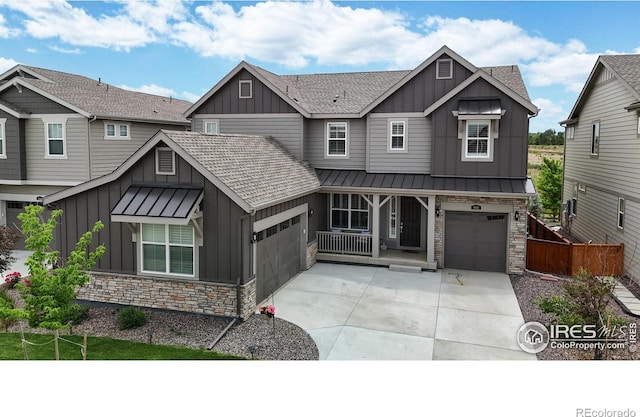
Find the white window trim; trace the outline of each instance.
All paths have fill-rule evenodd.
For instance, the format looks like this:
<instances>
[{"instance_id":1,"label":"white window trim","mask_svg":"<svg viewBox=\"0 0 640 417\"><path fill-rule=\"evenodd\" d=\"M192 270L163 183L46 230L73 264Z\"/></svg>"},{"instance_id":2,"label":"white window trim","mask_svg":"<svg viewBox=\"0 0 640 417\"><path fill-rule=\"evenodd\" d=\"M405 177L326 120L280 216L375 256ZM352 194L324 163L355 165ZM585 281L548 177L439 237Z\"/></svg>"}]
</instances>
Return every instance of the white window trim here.
<instances>
[{"instance_id":1,"label":"white window trim","mask_svg":"<svg viewBox=\"0 0 640 417\"><path fill-rule=\"evenodd\" d=\"M567 126L565 129L565 140L573 140L575 136L575 126L571 125L573 126Z\"/></svg>"},{"instance_id":2,"label":"white window trim","mask_svg":"<svg viewBox=\"0 0 640 417\"><path fill-rule=\"evenodd\" d=\"M156 175L175 175L176 171L176 157L175 153L171 148L167 147L157 147L155 151L155 167ZM172 170L173 171L169 172L160 171L159 162L159 152L161 151L171 151L172 159Z\"/></svg>"},{"instance_id":3,"label":"white window trim","mask_svg":"<svg viewBox=\"0 0 640 417\"><path fill-rule=\"evenodd\" d=\"M331 229L334 229L354 231L367 232L371 230L371 217L369 214L367 217L367 225L366 229L358 229L352 227L351 218L351 213L355 211L356 212L365 212L369 213L369 205L366 196L362 196L361 194L341 193L331 193L330 196L330 214L329 225ZM349 214L347 215L348 223L347 228L333 228L333 214L334 210L341 211L345 211ZM334 208L333 203L334 201L333 196L336 195L348 195L348 208ZM352 208L352 200L351 202L352 195L357 195L362 198L367 202L367 206L366 210L358 208Z\"/></svg>"},{"instance_id":4,"label":"white window trim","mask_svg":"<svg viewBox=\"0 0 640 417\"><path fill-rule=\"evenodd\" d=\"M239 80L239 98L242 99L248 99L252 98L253 89L252 88L252 80ZM247 96L243 96L242 93L242 87L245 83L249 85L249 95Z\"/></svg>"},{"instance_id":5,"label":"white window trim","mask_svg":"<svg viewBox=\"0 0 640 417\"><path fill-rule=\"evenodd\" d=\"M111 121L104 121L104 140L131 140L131 129L129 123L119 123ZM107 133L107 125L114 125L114 135L110 137ZM120 133L121 133L120 128L122 126L126 126L127 130L127 136L121 136Z\"/></svg>"},{"instance_id":6,"label":"white window trim","mask_svg":"<svg viewBox=\"0 0 640 417\"><path fill-rule=\"evenodd\" d=\"M397 227L398 221L397 223L398 218L397 213L397 197L393 195L389 201L389 220L388 225L389 227L388 232L388 236L391 240L397 238Z\"/></svg>"},{"instance_id":7,"label":"white window trim","mask_svg":"<svg viewBox=\"0 0 640 417\"><path fill-rule=\"evenodd\" d=\"M487 119L487 120L463 120L464 128L464 136L463 136L461 153L462 161L471 162L493 162L494 156L494 139L495 139L492 120ZM468 134L468 130L469 122L476 123L484 123L488 124L487 155L468 155L468 143L469 139Z\"/></svg>"},{"instance_id":8,"label":"white window trim","mask_svg":"<svg viewBox=\"0 0 640 417\"><path fill-rule=\"evenodd\" d=\"M196 268L198 264L197 258L198 254L198 246L196 243L196 230L192 225L188 225L193 229L193 238L192 245L178 244L173 244L169 243L169 224L162 224L165 229L165 243L143 241L143 223L139 224L140 241L139 247L140 263L140 272L143 274L172 277L189 278L194 279L197 275L197 270ZM193 249L193 264L192 266L193 274L180 274L168 272L151 271L144 270L144 251L143 249L145 244L154 245L165 245L165 271L170 271L170 246L189 247Z\"/></svg>"},{"instance_id":9,"label":"white window trim","mask_svg":"<svg viewBox=\"0 0 640 417\"><path fill-rule=\"evenodd\" d=\"M451 59L439 59L437 60L436 61L436 79L452 79L453 77L453 60ZM440 72L440 64L446 62L448 62L450 67L449 75L445 77L443 77L439 76Z\"/></svg>"},{"instance_id":10,"label":"white window trim","mask_svg":"<svg viewBox=\"0 0 640 417\"><path fill-rule=\"evenodd\" d=\"M640 116L638 116L637 121L637 134L640 135Z\"/></svg>"},{"instance_id":11,"label":"white window trim","mask_svg":"<svg viewBox=\"0 0 640 417\"><path fill-rule=\"evenodd\" d=\"M408 138L407 129L408 122L405 118L404 120L390 120L388 126L388 144L387 151L391 153L407 153L408 149L408 145L407 142ZM393 148L393 128L394 124L402 124L403 128L402 139L403 148ZM400 136L399 134L395 136Z\"/></svg>"},{"instance_id":12,"label":"white window trim","mask_svg":"<svg viewBox=\"0 0 640 417\"><path fill-rule=\"evenodd\" d=\"M599 156L600 136L600 121L596 121L592 123L591 128L590 152L590 156Z\"/></svg>"},{"instance_id":13,"label":"white window trim","mask_svg":"<svg viewBox=\"0 0 640 417\"><path fill-rule=\"evenodd\" d=\"M342 121L328 121L325 125L325 159L349 159L349 123ZM329 144L330 140L333 141L344 140L345 144L345 154L329 154ZM343 139L329 138L330 129L330 125L344 125L345 129L345 138Z\"/></svg>"},{"instance_id":14,"label":"white window trim","mask_svg":"<svg viewBox=\"0 0 640 417\"><path fill-rule=\"evenodd\" d=\"M620 197L618 198L617 215L617 227L620 231L624 229L624 217L626 206L625 208L626 203L624 198ZM622 210L621 207L621 202L622 204Z\"/></svg>"},{"instance_id":15,"label":"white window trim","mask_svg":"<svg viewBox=\"0 0 640 417\"><path fill-rule=\"evenodd\" d=\"M0 159L5 159L7 158L6 149L6 123L7 119L5 118L0 118Z\"/></svg>"},{"instance_id":16,"label":"white window trim","mask_svg":"<svg viewBox=\"0 0 640 417\"><path fill-rule=\"evenodd\" d=\"M54 119L48 120L43 118L44 128L44 145L45 143L44 159L68 159L67 152L66 129L66 124L67 120ZM60 139L57 138L53 140L62 140L63 153L60 155L53 155L49 153L49 142L50 138L48 137L49 127L50 124L62 124L62 138Z\"/></svg>"},{"instance_id":17,"label":"white window trim","mask_svg":"<svg viewBox=\"0 0 640 417\"><path fill-rule=\"evenodd\" d=\"M203 133L206 134L218 134L219 132L219 120L204 120L203 123ZM207 125L209 125L210 124L215 124L215 132L211 133L207 132Z\"/></svg>"}]
</instances>

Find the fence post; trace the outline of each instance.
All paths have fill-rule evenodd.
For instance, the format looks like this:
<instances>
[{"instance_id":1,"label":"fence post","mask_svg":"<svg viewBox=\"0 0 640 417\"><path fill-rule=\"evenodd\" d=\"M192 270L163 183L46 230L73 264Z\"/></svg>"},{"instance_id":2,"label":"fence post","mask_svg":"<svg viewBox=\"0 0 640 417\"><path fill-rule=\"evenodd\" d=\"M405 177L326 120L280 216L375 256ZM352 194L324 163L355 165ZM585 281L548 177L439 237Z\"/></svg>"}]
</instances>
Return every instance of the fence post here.
<instances>
[{"instance_id":1,"label":"fence post","mask_svg":"<svg viewBox=\"0 0 640 417\"><path fill-rule=\"evenodd\" d=\"M87 354L87 332L85 331L83 339L83 347L82 354L83 360L86 360Z\"/></svg>"},{"instance_id":2,"label":"fence post","mask_svg":"<svg viewBox=\"0 0 640 417\"><path fill-rule=\"evenodd\" d=\"M54 338L55 356L55 360L59 360L59 349L58 340L59 332L57 328L54 332Z\"/></svg>"},{"instance_id":3,"label":"fence post","mask_svg":"<svg viewBox=\"0 0 640 417\"><path fill-rule=\"evenodd\" d=\"M26 343L24 336L24 331L22 325L20 325L20 328L21 342L23 350L24 360L29 360L28 355Z\"/></svg>"}]
</instances>

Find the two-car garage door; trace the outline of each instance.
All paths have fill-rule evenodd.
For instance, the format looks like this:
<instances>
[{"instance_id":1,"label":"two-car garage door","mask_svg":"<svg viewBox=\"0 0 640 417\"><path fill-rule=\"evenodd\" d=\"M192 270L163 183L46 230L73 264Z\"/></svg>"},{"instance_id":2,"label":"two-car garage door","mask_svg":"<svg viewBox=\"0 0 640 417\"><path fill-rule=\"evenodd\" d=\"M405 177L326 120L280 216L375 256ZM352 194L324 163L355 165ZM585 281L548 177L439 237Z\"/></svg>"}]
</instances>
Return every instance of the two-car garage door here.
<instances>
[{"instance_id":1,"label":"two-car garage door","mask_svg":"<svg viewBox=\"0 0 640 417\"><path fill-rule=\"evenodd\" d=\"M503 213L463 212L453 212L447 211L445 215L445 267L474 270L506 272L508 216Z\"/></svg>"},{"instance_id":2,"label":"two-car garage door","mask_svg":"<svg viewBox=\"0 0 640 417\"><path fill-rule=\"evenodd\" d=\"M284 284L300 271L301 233L300 214L257 233L257 250L256 257L257 261L256 280L256 301L259 303Z\"/></svg>"}]
</instances>

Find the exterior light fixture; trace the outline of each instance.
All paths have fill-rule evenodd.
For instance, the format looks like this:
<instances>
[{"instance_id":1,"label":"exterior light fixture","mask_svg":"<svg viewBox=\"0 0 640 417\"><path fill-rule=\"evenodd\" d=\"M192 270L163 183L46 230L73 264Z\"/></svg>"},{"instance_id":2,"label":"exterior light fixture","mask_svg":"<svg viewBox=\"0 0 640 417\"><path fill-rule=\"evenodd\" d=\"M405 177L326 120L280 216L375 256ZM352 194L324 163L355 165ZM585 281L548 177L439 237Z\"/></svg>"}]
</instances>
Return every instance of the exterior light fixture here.
<instances>
[{"instance_id":1,"label":"exterior light fixture","mask_svg":"<svg viewBox=\"0 0 640 417\"><path fill-rule=\"evenodd\" d=\"M519 211L515 211L514 215L514 219L515 221L519 221L520 216Z\"/></svg>"},{"instance_id":2,"label":"exterior light fixture","mask_svg":"<svg viewBox=\"0 0 640 417\"><path fill-rule=\"evenodd\" d=\"M436 204L436 209L435 211L436 217L440 217L441 213L441 207L439 203L437 206Z\"/></svg>"}]
</instances>

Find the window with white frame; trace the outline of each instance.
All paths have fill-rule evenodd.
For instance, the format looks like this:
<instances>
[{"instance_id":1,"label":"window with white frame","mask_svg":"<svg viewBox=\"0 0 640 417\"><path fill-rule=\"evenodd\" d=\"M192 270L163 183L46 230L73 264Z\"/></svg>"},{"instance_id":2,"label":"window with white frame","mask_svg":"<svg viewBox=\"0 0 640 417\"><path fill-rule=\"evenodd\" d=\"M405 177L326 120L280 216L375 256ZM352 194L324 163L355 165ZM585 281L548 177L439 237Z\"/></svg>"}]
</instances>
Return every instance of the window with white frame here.
<instances>
[{"instance_id":1,"label":"window with white frame","mask_svg":"<svg viewBox=\"0 0 640 417\"><path fill-rule=\"evenodd\" d=\"M1 120L0 118L0 158L6 158L6 146L5 131L6 119L2 118Z\"/></svg>"},{"instance_id":2,"label":"window with white frame","mask_svg":"<svg viewBox=\"0 0 640 417\"><path fill-rule=\"evenodd\" d=\"M637 131L638 135L640 135L640 116L638 116Z\"/></svg>"},{"instance_id":3,"label":"window with white frame","mask_svg":"<svg viewBox=\"0 0 640 417\"><path fill-rule=\"evenodd\" d=\"M239 83L239 98L244 99L252 98L252 80L240 80Z\"/></svg>"},{"instance_id":4,"label":"window with white frame","mask_svg":"<svg viewBox=\"0 0 640 417\"><path fill-rule=\"evenodd\" d=\"M346 122L329 122L327 125L327 156L332 157L338 156L343 157L347 156L348 142L348 130Z\"/></svg>"},{"instance_id":5,"label":"window with white frame","mask_svg":"<svg viewBox=\"0 0 640 417\"><path fill-rule=\"evenodd\" d=\"M161 175L175 175L175 155L174 151L170 148L156 148L156 153L155 157L156 161L156 174Z\"/></svg>"},{"instance_id":6,"label":"window with white frame","mask_svg":"<svg viewBox=\"0 0 640 417\"><path fill-rule=\"evenodd\" d=\"M573 140L574 138L575 131L575 127L573 126L567 126L565 129L565 139L568 140Z\"/></svg>"},{"instance_id":7,"label":"window with white frame","mask_svg":"<svg viewBox=\"0 0 640 417\"><path fill-rule=\"evenodd\" d=\"M66 149L64 130L64 122L47 122L45 131L46 137L46 147L45 156L54 158L59 157L66 157Z\"/></svg>"},{"instance_id":8,"label":"window with white frame","mask_svg":"<svg viewBox=\"0 0 640 417\"><path fill-rule=\"evenodd\" d=\"M490 136L491 120L467 120L466 123L465 148L465 158L490 159Z\"/></svg>"},{"instance_id":9,"label":"window with white frame","mask_svg":"<svg viewBox=\"0 0 640 417\"><path fill-rule=\"evenodd\" d=\"M142 258L142 272L168 274L189 277L193 277L195 269L195 249L194 228L190 225L181 225L147 224L143 223L141 226L142 230L141 254Z\"/></svg>"},{"instance_id":10,"label":"window with white frame","mask_svg":"<svg viewBox=\"0 0 640 417\"><path fill-rule=\"evenodd\" d=\"M369 207L367 201L361 195L355 194L331 194L331 229L338 229L369 230Z\"/></svg>"},{"instance_id":11,"label":"window with white frame","mask_svg":"<svg viewBox=\"0 0 640 417\"><path fill-rule=\"evenodd\" d=\"M391 121L389 128L389 151L402 151L406 150L406 121Z\"/></svg>"},{"instance_id":12,"label":"window with white frame","mask_svg":"<svg viewBox=\"0 0 640 417\"><path fill-rule=\"evenodd\" d=\"M105 139L130 139L130 128L128 124L121 124L110 122L105 122L104 127L105 125Z\"/></svg>"},{"instance_id":13,"label":"window with white frame","mask_svg":"<svg viewBox=\"0 0 640 417\"><path fill-rule=\"evenodd\" d=\"M599 154L600 134L600 124L599 122L595 122L592 124L591 139L590 154L595 156Z\"/></svg>"},{"instance_id":14,"label":"window with white frame","mask_svg":"<svg viewBox=\"0 0 640 417\"><path fill-rule=\"evenodd\" d=\"M436 79L449 79L453 78L453 63L452 59L438 59L436 62Z\"/></svg>"},{"instance_id":15,"label":"window with white frame","mask_svg":"<svg viewBox=\"0 0 640 417\"><path fill-rule=\"evenodd\" d=\"M396 196L392 196L389 202L389 227L388 236L391 240L397 237L397 200Z\"/></svg>"},{"instance_id":16,"label":"window with white frame","mask_svg":"<svg viewBox=\"0 0 640 417\"><path fill-rule=\"evenodd\" d=\"M619 198L618 201L617 222L617 227L620 229L624 229L624 223L625 203L625 199L623 198Z\"/></svg>"},{"instance_id":17,"label":"window with white frame","mask_svg":"<svg viewBox=\"0 0 640 417\"><path fill-rule=\"evenodd\" d=\"M205 121L204 124L204 133L207 134L217 134L218 132L218 122L216 121Z\"/></svg>"}]
</instances>

